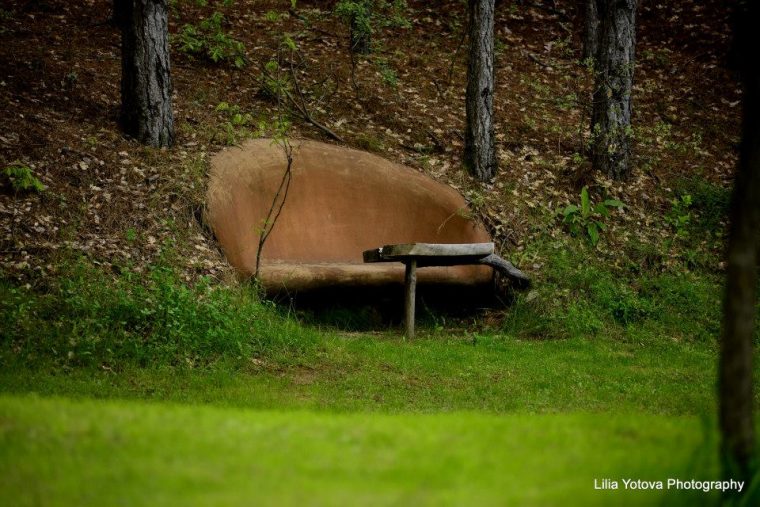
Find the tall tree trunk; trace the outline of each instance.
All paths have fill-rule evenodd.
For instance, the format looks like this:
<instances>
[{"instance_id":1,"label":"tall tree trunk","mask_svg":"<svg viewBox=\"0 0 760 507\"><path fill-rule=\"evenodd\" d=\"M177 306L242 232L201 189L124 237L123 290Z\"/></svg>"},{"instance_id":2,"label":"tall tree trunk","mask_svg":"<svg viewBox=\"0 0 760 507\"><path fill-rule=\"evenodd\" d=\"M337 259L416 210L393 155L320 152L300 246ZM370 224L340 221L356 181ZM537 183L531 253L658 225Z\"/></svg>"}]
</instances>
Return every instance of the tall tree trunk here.
<instances>
[{"instance_id":1,"label":"tall tree trunk","mask_svg":"<svg viewBox=\"0 0 760 507\"><path fill-rule=\"evenodd\" d=\"M371 50L371 0L363 0L356 3L361 11L356 13L351 17L350 24L350 36L351 52L357 54L369 54Z\"/></svg>"},{"instance_id":2,"label":"tall tree trunk","mask_svg":"<svg viewBox=\"0 0 760 507\"><path fill-rule=\"evenodd\" d=\"M483 181L493 177L497 169L497 161L494 140L493 111L494 77L494 0L469 0L469 38L470 42L467 86L466 95L466 115L464 163L472 174Z\"/></svg>"},{"instance_id":3,"label":"tall tree trunk","mask_svg":"<svg viewBox=\"0 0 760 507\"><path fill-rule=\"evenodd\" d=\"M172 91L170 72L168 37L168 11L167 0L116 0L115 9L122 35L121 123L125 133L146 144L158 147L170 146L174 139L174 130L171 95Z\"/></svg>"},{"instance_id":4,"label":"tall tree trunk","mask_svg":"<svg viewBox=\"0 0 760 507\"><path fill-rule=\"evenodd\" d=\"M631 98L634 68L636 0L596 0L596 5L600 20L598 46L596 57L596 76L593 96L592 127L592 164L595 170L601 171L618 180L626 179L630 175L631 133Z\"/></svg>"},{"instance_id":5,"label":"tall tree trunk","mask_svg":"<svg viewBox=\"0 0 760 507\"><path fill-rule=\"evenodd\" d=\"M719 370L720 422L725 475L746 480L751 477L750 465L754 449L753 399L752 388L753 331L756 312L760 234L760 74L754 50L760 42L756 26L760 19L760 6L753 4L748 11L741 11L737 28L736 53L744 81L743 134L738 168L732 201L730 230L727 254L727 273Z\"/></svg>"},{"instance_id":6,"label":"tall tree trunk","mask_svg":"<svg viewBox=\"0 0 760 507\"><path fill-rule=\"evenodd\" d=\"M595 58L598 48L599 26L599 20L596 3L596 0L583 0L585 4L584 31L582 55L582 59Z\"/></svg>"}]
</instances>

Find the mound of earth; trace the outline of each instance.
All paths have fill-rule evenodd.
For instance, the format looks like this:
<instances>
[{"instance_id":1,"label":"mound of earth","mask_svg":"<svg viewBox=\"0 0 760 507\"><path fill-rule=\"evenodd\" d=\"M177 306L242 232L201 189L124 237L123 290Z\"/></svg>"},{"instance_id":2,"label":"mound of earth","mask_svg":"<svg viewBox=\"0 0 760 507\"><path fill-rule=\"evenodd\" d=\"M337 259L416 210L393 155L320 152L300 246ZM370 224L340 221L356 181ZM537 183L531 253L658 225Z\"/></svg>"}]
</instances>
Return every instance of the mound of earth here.
<instances>
[{"instance_id":1,"label":"mound of earth","mask_svg":"<svg viewBox=\"0 0 760 507\"><path fill-rule=\"evenodd\" d=\"M255 274L260 236L265 227L273 227L262 248L259 275L267 292L296 291L337 286L373 286L403 283L404 269L401 264L363 264L362 251L388 244L421 242L432 243L481 243L491 241L488 232L470 217L466 202L457 191L416 171L369 153L307 140L291 140L292 160L289 183L287 176L287 156L284 146L269 139L259 139L223 151L212 158L207 203L208 220L228 260L243 277ZM418 274L419 284L487 285L492 282L493 271L487 266L424 267Z\"/></svg>"}]
</instances>

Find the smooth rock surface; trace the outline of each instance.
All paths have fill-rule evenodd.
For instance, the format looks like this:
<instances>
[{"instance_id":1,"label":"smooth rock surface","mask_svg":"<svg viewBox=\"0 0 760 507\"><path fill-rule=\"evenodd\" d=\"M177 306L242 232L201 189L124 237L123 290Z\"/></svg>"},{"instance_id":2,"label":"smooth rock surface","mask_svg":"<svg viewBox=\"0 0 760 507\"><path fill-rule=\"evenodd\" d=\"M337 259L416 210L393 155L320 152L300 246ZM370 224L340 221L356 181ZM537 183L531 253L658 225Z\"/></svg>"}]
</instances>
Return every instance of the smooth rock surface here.
<instances>
[{"instance_id":1,"label":"smooth rock surface","mask_svg":"<svg viewBox=\"0 0 760 507\"><path fill-rule=\"evenodd\" d=\"M382 245L401 243L487 243L491 238L482 226L470 219L465 200L457 191L414 170L365 152L307 140L292 140L293 154L292 179L283 210L262 250L260 277L269 293L283 290L294 291L339 285L367 286L403 283L404 269L400 263L363 264L362 252ZM242 147L228 148L212 158L207 201L207 218L228 260L243 277L255 273L259 235L287 165L284 148L268 139L247 141ZM491 283L492 269L484 266L425 267L419 271L419 284L441 284L483 285Z\"/></svg>"}]
</instances>

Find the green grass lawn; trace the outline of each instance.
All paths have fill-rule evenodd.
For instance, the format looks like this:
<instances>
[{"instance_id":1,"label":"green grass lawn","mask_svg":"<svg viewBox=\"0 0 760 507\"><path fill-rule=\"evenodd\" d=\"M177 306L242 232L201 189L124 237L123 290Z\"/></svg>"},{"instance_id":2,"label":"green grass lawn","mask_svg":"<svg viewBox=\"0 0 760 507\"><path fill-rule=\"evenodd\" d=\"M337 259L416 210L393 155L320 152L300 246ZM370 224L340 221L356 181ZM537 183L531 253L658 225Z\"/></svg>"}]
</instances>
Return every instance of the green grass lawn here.
<instances>
[{"instance_id":1,"label":"green grass lawn","mask_svg":"<svg viewBox=\"0 0 760 507\"><path fill-rule=\"evenodd\" d=\"M598 338L543 341L519 340L502 335L458 337L440 334L409 342L390 335L325 334L317 346L291 362L283 358L251 361L247 367L222 361L204 368L124 366L118 370L14 365L0 371L0 463L0 505L382 505L690 505L715 503L716 495L671 492L594 491L594 479L717 478L714 413L714 351L709 347L664 341L657 345Z\"/></svg>"},{"instance_id":2,"label":"green grass lawn","mask_svg":"<svg viewBox=\"0 0 760 507\"><path fill-rule=\"evenodd\" d=\"M5 505L368 505L642 505L691 505L716 499L715 495L687 495L673 491L594 491L594 479L615 478L665 479L673 477L708 479L716 477L714 439L697 417L636 414L529 414L520 412L500 415L465 412L429 414L328 413L302 410L272 411L135 401L101 401L16 395L0 397L0 504Z\"/></svg>"},{"instance_id":3,"label":"green grass lawn","mask_svg":"<svg viewBox=\"0 0 760 507\"><path fill-rule=\"evenodd\" d=\"M35 392L43 395L143 398L195 403L207 403L266 409L313 409L337 411L429 412L471 410L501 413L516 410L539 412L578 411L617 411L701 415L715 412L714 384L716 357L713 347L668 341L646 344L601 338L542 341L524 341L501 335L480 336L476 339L441 334L408 342L396 336L359 335L345 336L325 334L318 346L292 360L272 359L251 361L242 370L234 364L221 362L204 369L123 366L119 371L83 368L63 369L51 365L36 369L18 365L0 371L0 389L9 392Z\"/></svg>"},{"instance_id":4,"label":"green grass lawn","mask_svg":"<svg viewBox=\"0 0 760 507\"><path fill-rule=\"evenodd\" d=\"M33 288L0 282L0 321L11 324L0 327L0 505L541 505L714 505L717 494L594 490L594 479L711 479L718 478L715 383L720 284L714 273L651 273L628 278L557 249L531 299L520 294L497 326L472 318L440 326L437 315L422 316L418 339L405 341L394 328L359 334L321 325L261 300L250 286L224 286L207 281L186 285L168 266L158 266L145 277L126 272L114 277L85 264L74 264L49 285Z\"/></svg>"}]
</instances>

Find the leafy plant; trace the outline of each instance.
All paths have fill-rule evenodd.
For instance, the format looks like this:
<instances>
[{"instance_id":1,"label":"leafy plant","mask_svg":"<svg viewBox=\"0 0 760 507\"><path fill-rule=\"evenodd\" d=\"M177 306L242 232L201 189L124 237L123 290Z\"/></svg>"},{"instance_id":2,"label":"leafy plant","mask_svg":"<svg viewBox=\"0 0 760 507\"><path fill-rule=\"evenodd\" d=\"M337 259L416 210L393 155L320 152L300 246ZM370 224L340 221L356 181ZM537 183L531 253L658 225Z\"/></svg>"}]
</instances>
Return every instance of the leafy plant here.
<instances>
[{"instance_id":1,"label":"leafy plant","mask_svg":"<svg viewBox=\"0 0 760 507\"><path fill-rule=\"evenodd\" d=\"M234 145L242 138L250 137L252 133L249 129L250 126L254 125L255 121L251 114L243 112L239 106L225 102L220 102L215 109L217 113L219 113L223 116L224 120L220 126L221 131L224 136L224 142L228 145Z\"/></svg>"},{"instance_id":2,"label":"leafy plant","mask_svg":"<svg viewBox=\"0 0 760 507\"><path fill-rule=\"evenodd\" d=\"M3 176L9 181L11 186L15 192L43 192L46 188L38 178L33 173L30 167L19 163L13 163L4 168L2 172Z\"/></svg>"},{"instance_id":3,"label":"leafy plant","mask_svg":"<svg viewBox=\"0 0 760 507\"><path fill-rule=\"evenodd\" d=\"M407 0L376 0L377 10L380 14L377 18L378 24L384 27L399 28L411 28L411 23L406 15L408 9Z\"/></svg>"},{"instance_id":4,"label":"leafy plant","mask_svg":"<svg viewBox=\"0 0 760 507\"><path fill-rule=\"evenodd\" d=\"M411 28L411 23L407 17L406 12L408 8L406 0L340 0L336 5L334 11L337 16L346 23L350 25L352 46L360 41L368 40L375 26L398 28Z\"/></svg>"},{"instance_id":5,"label":"leafy plant","mask_svg":"<svg viewBox=\"0 0 760 507\"><path fill-rule=\"evenodd\" d=\"M563 222L573 236L586 236L591 245L596 246L600 238L600 233L606 229L605 219L610 216L610 209L614 208L621 209L625 206L621 201L614 199L607 199L596 204L592 204L587 187L583 187L580 196L580 205L570 204L560 211Z\"/></svg>"},{"instance_id":6,"label":"leafy plant","mask_svg":"<svg viewBox=\"0 0 760 507\"><path fill-rule=\"evenodd\" d=\"M350 35L351 51L358 53L366 53L370 52L369 44L372 31L372 14L371 12L372 4L371 0L341 0L336 4L335 11L337 16L350 26Z\"/></svg>"},{"instance_id":7,"label":"leafy plant","mask_svg":"<svg viewBox=\"0 0 760 507\"><path fill-rule=\"evenodd\" d=\"M225 102L221 102L216 106L216 111L227 115L231 124L235 126L244 126L253 123L253 117L248 113L242 113L239 106Z\"/></svg>"},{"instance_id":8,"label":"leafy plant","mask_svg":"<svg viewBox=\"0 0 760 507\"><path fill-rule=\"evenodd\" d=\"M212 283L212 279L202 278L195 284L185 283L178 272L163 262L138 275L127 268L115 277L82 260L62 265L63 278L53 280L45 293L37 293L26 287L0 282L0 319L9 325L0 328L0 355L17 358L27 364L42 359L73 365L128 364L204 367L224 358L243 361L289 349L294 351L307 346L308 332L296 327L294 322L281 317L270 303L263 302L250 285L231 288Z\"/></svg>"},{"instance_id":9,"label":"leafy plant","mask_svg":"<svg viewBox=\"0 0 760 507\"><path fill-rule=\"evenodd\" d=\"M186 54L194 56L202 56L215 63L229 63L238 68L244 67L246 63L245 48L244 44L232 37L222 29L224 18L223 14L217 11L207 18L203 20L198 24L186 24L179 33L178 38L179 50Z\"/></svg>"},{"instance_id":10,"label":"leafy plant","mask_svg":"<svg viewBox=\"0 0 760 507\"><path fill-rule=\"evenodd\" d=\"M275 23L288 17L288 13L282 13L272 10L266 12L264 17L267 22Z\"/></svg>"},{"instance_id":11,"label":"leafy plant","mask_svg":"<svg viewBox=\"0 0 760 507\"><path fill-rule=\"evenodd\" d=\"M262 69L261 82L259 93L265 97L271 99L282 100L286 94L292 89L292 84L287 74L283 73L277 60L274 59L267 62Z\"/></svg>"},{"instance_id":12,"label":"leafy plant","mask_svg":"<svg viewBox=\"0 0 760 507\"><path fill-rule=\"evenodd\" d=\"M388 63L387 59L383 58L376 58L375 61L382 80L384 84L394 89L398 88L398 76L394 69Z\"/></svg>"},{"instance_id":13,"label":"leafy plant","mask_svg":"<svg viewBox=\"0 0 760 507\"><path fill-rule=\"evenodd\" d=\"M677 237L685 237L687 234L687 228L691 222L692 218L692 214L691 210L692 204L692 197L688 194L684 194L671 200L671 208L665 216L665 221L673 227Z\"/></svg>"}]
</instances>

